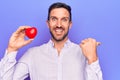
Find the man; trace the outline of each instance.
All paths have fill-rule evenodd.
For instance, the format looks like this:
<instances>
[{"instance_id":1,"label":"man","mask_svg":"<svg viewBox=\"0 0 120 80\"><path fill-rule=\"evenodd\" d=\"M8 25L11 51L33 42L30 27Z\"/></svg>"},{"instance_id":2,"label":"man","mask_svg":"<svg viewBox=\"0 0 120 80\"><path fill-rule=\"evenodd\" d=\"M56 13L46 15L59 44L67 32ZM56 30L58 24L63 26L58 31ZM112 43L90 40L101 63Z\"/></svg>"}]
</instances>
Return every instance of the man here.
<instances>
[{"instance_id":1,"label":"man","mask_svg":"<svg viewBox=\"0 0 120 80\"><path fill-rule=\"evenodd\" d=\"M49 42L40 46L34 47L28 50L17 63L15 71L13 76L13 80L23 80L27 77L30 76L30 79L33 80L102 80L102 74L99 63L96 49L99 43L94 39L90 38L83 40L80 45L74 43L69 40L68 35L69 29L71 28L72 24L71 14L71 10L70 6L64 3L63 3L58 2L53 4L49 7L47 24L50 31L52 37ZM20 48L17 48L13 49L17 51ZM12 46L11 49L12 51Z\"/></svg>"},{"instance_id":2,"label":"man","mask_svg":"<svg viewBox=\"0 0 120 80\"><path fill-rule=\"evenodd\" d=\"M24 40L25 33L24 35L22 31L24 31L25 28L29 28L27 27L21 27L15 32L14 32L9 41L8 48L5 53L4 57L1 59L0 64L0 80L12 80L12 78L15 66L16 62L16 59L17 49L22 47L30 43L32 43L30 42L34 39ZM19 42L21 42L20 44L19 46Z\"/></svg>"}]
</instances>

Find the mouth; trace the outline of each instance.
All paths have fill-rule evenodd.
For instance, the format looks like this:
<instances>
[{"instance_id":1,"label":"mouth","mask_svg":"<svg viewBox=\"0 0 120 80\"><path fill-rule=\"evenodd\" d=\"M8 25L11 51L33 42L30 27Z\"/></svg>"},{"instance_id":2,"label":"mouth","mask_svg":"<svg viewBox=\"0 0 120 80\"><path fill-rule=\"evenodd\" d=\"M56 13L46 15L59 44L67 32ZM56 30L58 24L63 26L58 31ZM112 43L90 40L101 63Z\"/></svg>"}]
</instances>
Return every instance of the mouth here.
<instances>
[{"instance_id":1,"label":"mouth","mask_svg":"<svg viewBox=\"0 0 120 80\"><path fill-rule=\"evenodd\" d=\"M57 27L54 29L56 33L57 34L59 35L63 33L64 29L61 27Z\"/></svg>"}]
</instances>

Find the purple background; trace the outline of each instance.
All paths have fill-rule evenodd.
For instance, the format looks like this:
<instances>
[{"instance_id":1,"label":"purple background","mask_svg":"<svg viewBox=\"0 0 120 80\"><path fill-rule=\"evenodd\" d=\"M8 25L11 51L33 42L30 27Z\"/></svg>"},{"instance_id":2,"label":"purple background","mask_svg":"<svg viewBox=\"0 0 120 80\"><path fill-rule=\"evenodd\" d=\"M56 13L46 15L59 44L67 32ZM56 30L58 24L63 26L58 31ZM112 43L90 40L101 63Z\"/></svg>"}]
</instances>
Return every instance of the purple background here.
<instances>
[{"instance_id":1,"label":"purple background","mask_svg":"<svg viewBox=\"0 0 120 80\"><path fill-rule=\"evenodd\" d=\"M120 35L120 8L120 1L118 0L87 0L89 1L83 0L0 0L0 58L2 58L4 54L6 48L8 44L8 41L12 33L20 26L24 25L28 25L37 27L38 31L38 34L35 39L32 43L20 49L18 55L17 54L17 59L19 59L24 53L27 49L34 46L38 46L46 42L50 39L50 36L49 31L46 24L47 15L47 11L50 4L54 2L58 2L59 1L67 3L72 7L72 11L73 25L71 30L70 31L69 36L72 41L79 44L81 40L90 37L94 38L102 43L98 48L98 54L100 62L100 63L103 73L104 80L120 80Z\"/></svg>"}]
</instances>

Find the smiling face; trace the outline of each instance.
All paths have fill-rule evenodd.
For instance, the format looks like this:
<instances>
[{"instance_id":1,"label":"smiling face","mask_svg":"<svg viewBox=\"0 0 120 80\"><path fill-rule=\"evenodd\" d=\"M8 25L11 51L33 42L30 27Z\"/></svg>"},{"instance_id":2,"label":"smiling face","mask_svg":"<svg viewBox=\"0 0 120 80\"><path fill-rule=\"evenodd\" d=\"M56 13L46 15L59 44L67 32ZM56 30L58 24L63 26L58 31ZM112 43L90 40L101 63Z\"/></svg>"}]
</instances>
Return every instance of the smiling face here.
<instances>
[{"instance_id":1,"label":"smiling face","mask_svg":"<svg viewBox=\"0 0 120 80\"><path fill-rule=\"evenodd\" d=\"M51 10L49 20L47 22L50 32L52 36L52 39L56 41L60 41L67 40L68 36L69 28L71 27L72 23L70 20L70 15L68 11L66 10L68 9L62 8L56 8Z\"/></svg>"}]
</instances>

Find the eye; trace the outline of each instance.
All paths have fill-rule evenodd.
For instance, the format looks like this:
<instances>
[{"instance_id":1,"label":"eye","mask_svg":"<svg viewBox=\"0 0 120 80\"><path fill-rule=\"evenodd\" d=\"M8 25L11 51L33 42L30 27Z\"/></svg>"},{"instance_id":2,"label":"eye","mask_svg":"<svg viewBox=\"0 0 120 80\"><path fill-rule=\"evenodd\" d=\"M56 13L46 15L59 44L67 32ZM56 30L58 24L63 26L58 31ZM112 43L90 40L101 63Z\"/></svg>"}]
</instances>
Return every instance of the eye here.
<instances>
[{"instance_id":1,"label":"eye","mask_svg":"<svg viewBox=\"0 0 120 80\"><path fill-rule=\"evenodd\" d=\"M57 18L56 17L52 17L51 20L53 21L57 21Z\"/></svg>"},{"instance_id":2,"label":"eye","mask_svg":"<svg viewBox=\"0 0 120 80\"><path fill-rule=\"evenodd\" d=\"M64 22L68 22L70 20L67 18L62 18L63 23Z\"/></svg>"}]
</instances>

